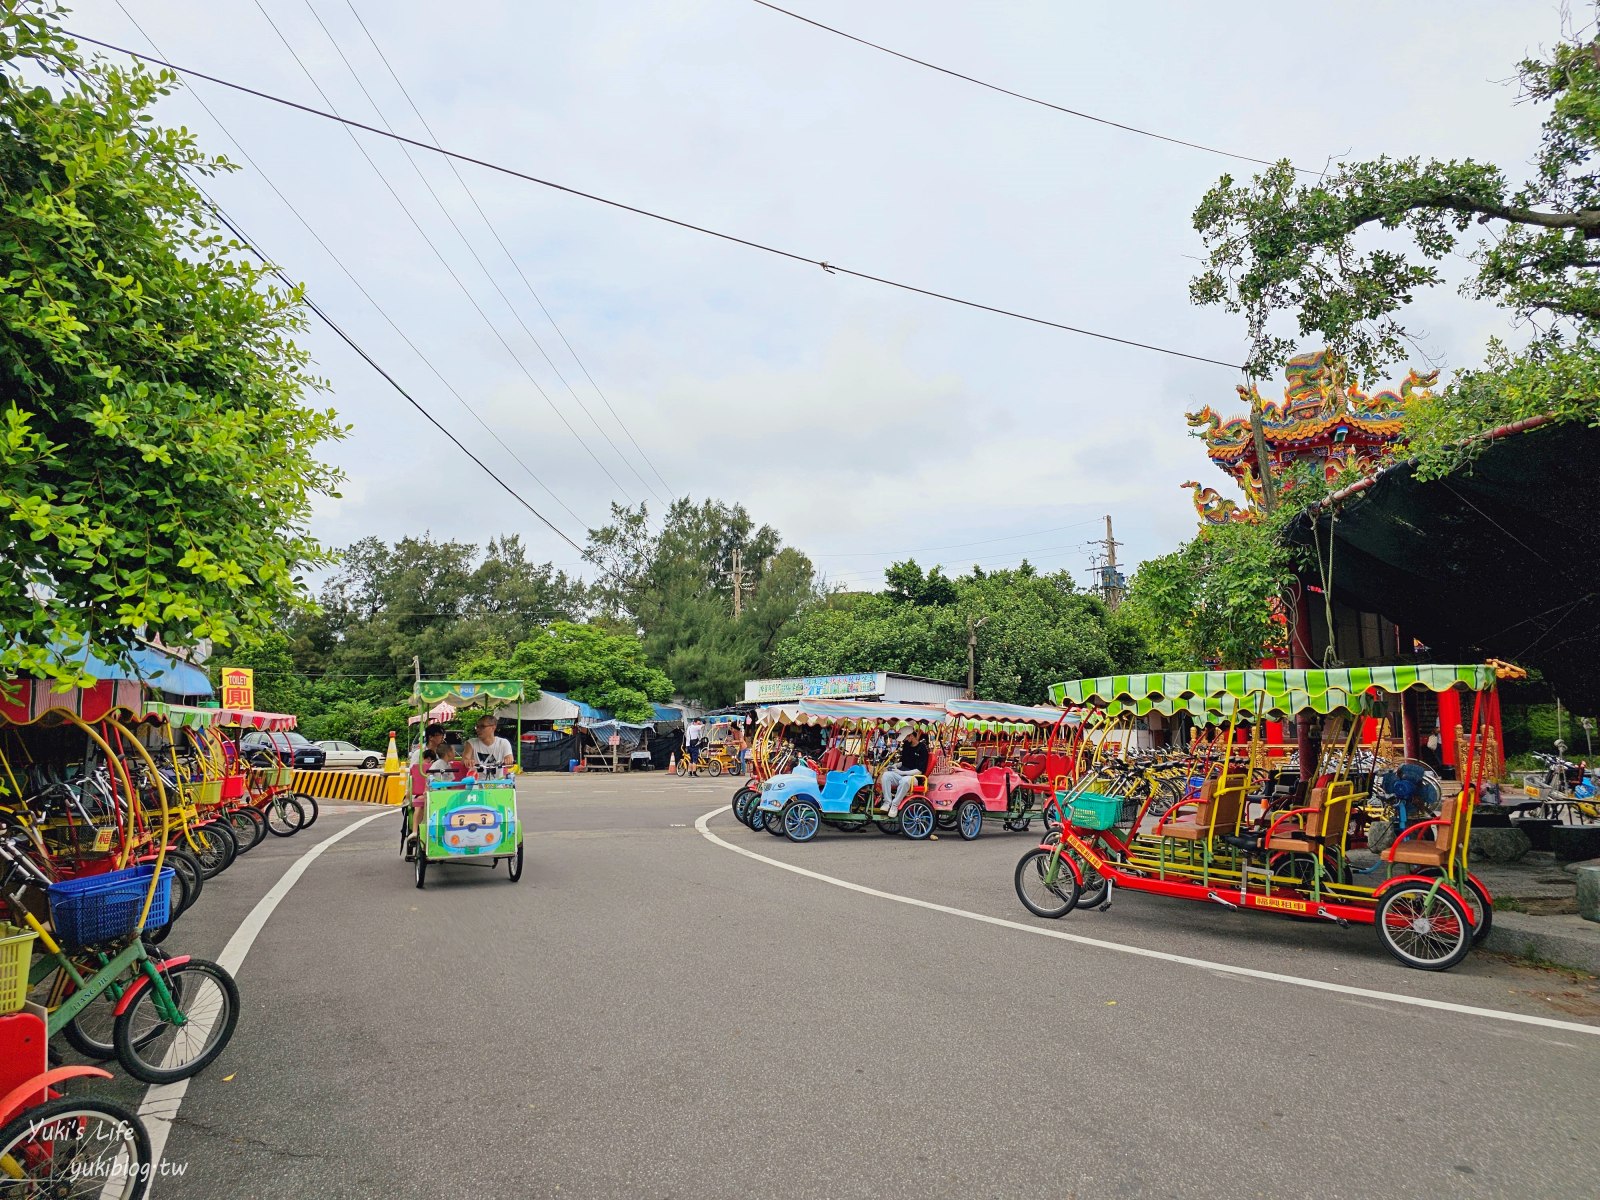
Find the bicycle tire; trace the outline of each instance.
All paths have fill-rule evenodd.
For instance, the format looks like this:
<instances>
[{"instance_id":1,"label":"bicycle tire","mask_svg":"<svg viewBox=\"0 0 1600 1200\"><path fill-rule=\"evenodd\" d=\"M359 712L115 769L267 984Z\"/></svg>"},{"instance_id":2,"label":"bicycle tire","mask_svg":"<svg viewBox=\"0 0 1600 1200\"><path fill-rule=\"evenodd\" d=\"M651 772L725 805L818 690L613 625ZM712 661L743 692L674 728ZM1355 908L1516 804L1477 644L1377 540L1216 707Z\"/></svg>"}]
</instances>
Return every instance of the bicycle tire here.
<instances>
[{"instance_id":1,"label":"bicycle tire","mask_svg":"<svg viewBox=\"0 0 1600 1200\"><path fill-rule=\"evenodd\" d=\"M256 847L264 833L260 828L262 822L255 810L248 808L239 808L230 811L223 816L223 821L234 835L237 846L237 854L244 854Z\"/></svg>"},{"instance_id":2,"label":"bicycle tire","mask_svg":"<svg viewBox=\"0 0 1600 1200\"><path fill-rule=\"evenodd\" d=\"M77 1015L62 1028L63 1035L70 1045L85 1057L95 1061L107 1061L117 1056L114 1040L115 1008L122 994L108 989L93 1000ZM152 959L162 962L168 957L163 951L153 948L149 952ZM175 975L169 984L181 998L181 983ZM159 1035L159 1030L151 1030L145 1036L146 1041Z\"/></svg>"},{"instance_id":3,"label":"bicycle tire","mask_svg":"<svg viewBox=\"0 0 1600 1200\"><path fill-rule=\"evenodd\" d=\"M285 794L272 797L263 810L263 816L268 832L278 837L291 837L304 826L305 814L303 808L292 795Z\"/></svg>"},{"instance_id":4,"label":"bicycle tire","mask_svg":"<svg viewBox=\"0 0 1600 1200\"><path fill-rule=\"evenodd\" d=\"M187 892L183 908L179 909L169 906L169 910L176 916L194 905L203 891L205 877L195 856L185 845L180 845L168 850L164 859L164 865L173 867L175 875L181 874L185 875Z\"/></svg>"},{"instance_id":5,"label":"bicycle tire","mask_svg":"<svg viewBox=\"0 0 1600 1200\"><path fill-rule=\"evenodd\" d=\"M210 825L199 825L187 831L186 840L188 847L200 866L202 877L209 880L221 873L232 860L230 852L229 835L222 833L218 827Z\"/></svg>"},{"instance_id":6,"label":"bicycle tire","mask_svg":"<svg viewBox=\"0 0 1600 1200\"><path fill-rule=\"evenodd\" d=\"M1052 850L1034 848L1025 853L1019 860L1014 872L1014 887L1019 900L1028 911L1039 917L1054 919L1067 915L1077 905L1080 893L1078 882L1071 869L1063 863L1058 866L1053 882L1045 883L1049 871L1048 861L1056 853Z\"/></svg>"},{"instance_id":7,"label":"bicycle tire","mask_svg":"<svg viewBox=\"0 0 1600 1200\"><path fill-rule=\"evenodd\" d=\"M195 958L175 966L158 968L168 980L180 974L186 977L174 992L190 1021L181 1026L172 1026L159 1016L156 987L148 983L118 1017L113 1032L118 1061L130 1075L143 1082L153 1084L169 1083L194 1076L218 1056L231 1038L238 1022L240 1002L237 985L230 974L216 962ZM190 1031L205 1023L201 1042L176 1065L172 1064L181 1047L195 1047ZM207 982L215 988L218 1013L211 1013Z\"/></svg>"},{"instance_id":8,"label":"bicycle tire","mask_svg":"<svg viewBox=\"0 0 1600 1200\"><path fill-rule=\"evenodd\" d=\"M72 1144L109 1150L122 1146L109 1171L87 1163L94 1173L91 1179L104 1175L107 1184L95 1194L120 1200L137 1200L146 1195L154 1164L150 1139L144 1123L131 1108L95 1096L59 1096L26 1109L0 1130L0 1159L22 1174L6 1173L6 1184L40 1184L39 1189L17 1190L18 1195L53 1195L86 1177L84 1155L78 1150L56 1156L65 1139L58 1136L40 1137L43 1130L55 1136L75 1122L98 1121L98 1130L91 1135L85 1131ZM112 1180L121 1181L121 1187L113 1191Z\"/></svg>"},{"instance_id":9,"label":"bicycle tire","mask_svg":"<svg viewBox=\"0 0 1600 1200\"><path fill-rule=\"evenodd\" d=\"M316 798L307 793L297 793L293 795L300 804L302 809L306 814L306 818L300 829L307 829L314 825L320 814L318 803Z\"/></svg>"}]
</instances>

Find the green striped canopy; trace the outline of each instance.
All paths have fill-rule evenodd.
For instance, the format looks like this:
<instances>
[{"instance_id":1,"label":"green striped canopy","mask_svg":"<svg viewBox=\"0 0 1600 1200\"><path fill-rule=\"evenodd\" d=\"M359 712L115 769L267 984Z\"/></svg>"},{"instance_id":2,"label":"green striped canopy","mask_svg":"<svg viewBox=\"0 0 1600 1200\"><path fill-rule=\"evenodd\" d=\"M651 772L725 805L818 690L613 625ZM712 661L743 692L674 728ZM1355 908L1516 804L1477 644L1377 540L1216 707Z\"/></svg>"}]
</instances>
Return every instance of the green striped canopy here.
<instances>
[{"instance_id":1,"label":"green striped canopy","mask_svg":"<svg viewBox=\"0 0 1600 1200\"><path fill-rule=\"evenodd\" d=\"M144 707L146 717L165 721L175 728L208 728L219 724L223 716L223 710L216 708L205 708L160 702L148 702Z\"/></svg>"},{"instance_id":2,"label":"green striped canopy","mask_svg":"<svg viewBox=\"0 0 1600 1200\"><path fill-rule=\"evenodd\" d=\"M429 706L445 703L457 708L478 704L496 705L522 701L525 697L524 683L519 680L422 680L416 684L412 698L413 703Z\"/></svg>"},{"instance_id":3,"label":"green striped canopy","mask_svg":"<svg viewBox=\"0 0 1600 1200\"><path fill-rule=\"evenodd\" d=\"M1419 665L1329 669L1213 671L1133 674L1082 679L1052 686L1048 691L1054 704L1131 706L1136 713L1185 711L1193 715L1229 714L1240 704L1243 712L1264 715L1290 715L1307 710L1322 713L1361 710L1369 690L1392 694L1419 687L1440 693L1462 685L1476 692L1494 688L1495 670L1489 665Z\"/></svg>"}]
</instances>

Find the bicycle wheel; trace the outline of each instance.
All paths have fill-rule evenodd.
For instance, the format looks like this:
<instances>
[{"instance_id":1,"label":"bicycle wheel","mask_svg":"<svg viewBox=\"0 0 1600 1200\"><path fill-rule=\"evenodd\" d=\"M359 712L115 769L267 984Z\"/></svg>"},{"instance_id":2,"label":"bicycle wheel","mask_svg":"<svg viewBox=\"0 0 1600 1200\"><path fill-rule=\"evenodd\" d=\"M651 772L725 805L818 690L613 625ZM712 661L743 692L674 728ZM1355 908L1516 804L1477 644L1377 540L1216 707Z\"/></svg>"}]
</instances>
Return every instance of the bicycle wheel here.
<instances>
[{"instance_id":1,"label":"bicycle wheel","mask_svg":"<svg viewBox=\"0 0 1600 1200\"><path fill-rule=\"evenodd\" d=\"M26 1109L0 1131L0 1198L93 1196L121 1200L136 1200L146 1194L153 1162L149 1136L140 1118L130 1109L110 1101L91 1097L63 1096Z\"/></svg>"},{"instance_id":2,"label":"bicycle wheel","mask_svg":"<svg viewBox=\"0 0 1600 1200\"><path fill-rule=\"evenodd\" d=\"M1459 963L1471 949L1472 942L1467 914L1462 905L1451 894L1420 881L1399 883L1384 894L1378 905L1375 924L1384 947L1404 965L1423 970L1445 970Z\"/></svg>"},{"instance_id":3,"label":"bicycle wheel","mask_svg":"<svg viewBox=\"0 0 1600 1200\"><path fill-rule=\"evenodd\" d=\"M256 847L265 837L264 819L253 808L241 807L227 813L225 820L228 826L235 836L239 854L243 854Z\"/></svg>"},{"instance_id":4,"label":"bicycle wheel","mask_svg":"<svg viewBox=\"0 0 1600 1200\"><path fill-rule=\"evenodd\" d=\"M320 814L317 799L309 794L305 793L294 793L294 797L300 805L306 817L301 829L310 828L316 821Z\"/></svg>"},{"instance_id":5,"label":"bicycle wheel","mask_svg":"<svg viewBox=\"0 0 1600 1200\"><path fill-rule=\"evenodd\" d=\"M303 826L305 821L305 811L293 796L286 794L279 794L269 800L263 812L267 832L279 837L288 837L299 831Z\"/></svg>"},{"instance_id":6,"label":"bicycle wheel","mask_svg":"<svg viewBox=\"0 0 1600 1200\"><path fill-rule=\"evenodd\" d=\"M722 765L718 762L714 761L709 764L709 774L714 778L720 777L722 773Z\"/></svg>"},{"instance_id":7,"label":"bicycle wheel","mask_svg":"<svg viewBox=\"0 0 1600 1200\"><path fill-rule=\"evenodd\" d=\"M96 1061L107 1061L116 1055L114 1039L115 1009L125 989L117 987L108 989L95 998L61 1030L70 1045L86 1057ZM181 976L174 974L168 984L181 1003L182 985ZM168 956L157 948L149 946L148 953L153 960L164 961ZM144 1035L147 1041L159 1035L159 1029L152 1029Z\"/></svg>"},{"instance_id":8,"label":"bicycle wheel","mask_svg":"<svg viewBox=\"0 0 1600 1200\"><path fill-rule=\"evenodd\" d=\"M1070 866L1058 859L1054 851L1035 847L1024 854L1017 864L1014 874L1014 884L1017 896L1025 908L1035 915L1048 918L1060 918L1073 910L1079 900L1079 886Z\"/></svg>"},{"instance_id":9,"label":"bicycle wheel","mask_svg":"<svg viewBox=\"0 0 1600 1200\"><path fill-rule=\"evenodd\" d=\"M221 873L232 861L237 846L232 842L231 834L224 832L222 827L217 825L200 825L189 830L187 836L188 847L198 862L203 878L210 879Z\"/></svg>"},{"instance_id":10,"label":"bicycle wheel","mask_svg":"<svg viewBox=\"0 0 1600 1200\"><path fill-rule=\"evenodd\" d=\"M132 1077L151 1084L168 1083L193 1076L214 1060L230 1040L238 1021L240 1000L236 983L226 970L210 960L194 959L169 967L157 965L166 980L182 977L173 994L185 1019L182 1024L171 1024L163 1012L156 987L147 983L115 1022L113 1037L118 1060Z\"/></svg>"},{"instance_id":11,"label":"bicycle wheel","mask_svg":"<svg viewBox=\"0 0 1600 1200\"><path fill-rule=\"evenodd\" d=\"M164 858L164 865L173 867L175 876L183 876L185 892L181 909L176 905L176 893L169 909L175 917L194 905L203 890L205 876L197 859L187 846L181 845L168 850Z\"/></svg>"}]
</instances>

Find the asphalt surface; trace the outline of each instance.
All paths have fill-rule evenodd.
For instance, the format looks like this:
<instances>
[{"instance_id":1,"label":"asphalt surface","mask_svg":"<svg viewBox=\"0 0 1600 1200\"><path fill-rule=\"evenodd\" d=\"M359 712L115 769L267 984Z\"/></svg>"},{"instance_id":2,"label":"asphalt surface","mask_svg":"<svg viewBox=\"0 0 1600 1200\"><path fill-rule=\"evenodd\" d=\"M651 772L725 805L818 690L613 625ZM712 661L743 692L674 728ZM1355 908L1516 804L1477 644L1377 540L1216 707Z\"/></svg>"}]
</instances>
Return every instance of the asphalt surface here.
<instances>
[{"instance_id":1,"label":"asphalt surface","mask_svg":"<svg viewBox=\"0 0 1600 1200\"><path fill-rule=\"evenodd\" d=\"M387 811L325 851L282 899L238 971L244 1011L230 1048L188 1088L165 1150L186 1172L152 1192L167 1198L656 1197L1592 1197L1600 1191L1600 1155L1591 1108L1600 1036L1322 991L1044 937L847 889L737 854L702 835L694 821L731 796L731 782L647 776L524 779L520 805L528 831L524 879L467 867L432 871L422 892L397 854L398 815ZM1342 985L1600 1026L1595 984L1477 954L1445 975L1405 971L1382 951L1374 934L1144 897L1119 894L1110 912L1033 919L1012 894L1011 869L1031 839L990 829L974 844L826 833L805 847L746 830L722 812L706 828L731 844L842 880L1040 929ZM292 839L269 841L214 880L168 945L212 958L297 856L373 809L324 803L320 823Z\"/></svg>"}]
</instances>

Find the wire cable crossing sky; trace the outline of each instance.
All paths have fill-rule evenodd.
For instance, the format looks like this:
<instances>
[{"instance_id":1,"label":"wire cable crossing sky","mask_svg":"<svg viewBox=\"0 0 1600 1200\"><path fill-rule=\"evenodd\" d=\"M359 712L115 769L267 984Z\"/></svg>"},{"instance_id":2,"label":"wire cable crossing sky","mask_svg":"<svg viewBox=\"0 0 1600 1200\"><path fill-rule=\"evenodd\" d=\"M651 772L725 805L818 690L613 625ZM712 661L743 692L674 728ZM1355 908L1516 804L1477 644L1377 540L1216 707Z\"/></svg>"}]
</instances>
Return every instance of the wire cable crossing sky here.
<instances>
[{"instance_id":1,"label":"wire cable crossing sky","mask_svg":"<svg viewBox=\"0 0 1600 1200\"><path fill-rule=\"evenodd\" d=\"M114 44L73 32L78 40L213 83L343 125L585 199L728 242L820 268L831 274L842 274L962 306L1066 332L1241 372L1243 365L1169 347L1097 331L959 297L850 268L696 224L565 185L494 162L423 142L198 70L130 50Z\"/></svg>"}]
</instances>

